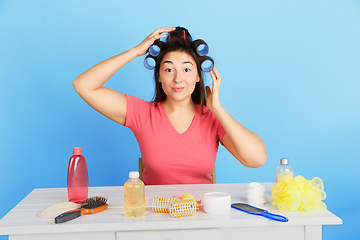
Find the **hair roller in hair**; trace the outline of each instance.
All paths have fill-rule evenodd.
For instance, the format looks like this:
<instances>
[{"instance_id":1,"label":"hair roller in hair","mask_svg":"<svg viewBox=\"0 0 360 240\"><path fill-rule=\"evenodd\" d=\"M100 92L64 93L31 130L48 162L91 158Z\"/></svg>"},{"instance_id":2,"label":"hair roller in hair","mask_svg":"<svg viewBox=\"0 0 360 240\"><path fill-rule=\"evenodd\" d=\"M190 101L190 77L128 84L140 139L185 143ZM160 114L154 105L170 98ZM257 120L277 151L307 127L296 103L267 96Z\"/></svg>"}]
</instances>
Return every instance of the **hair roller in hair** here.
<instances>
[{"instance_id":1,"label":"hair roller in hair","mask_svg":"<svg viewBox=\"0 0 360 240\"><path fill-rule=\"evenodd\" d=\"M169 38L169 33L165 32L161 34L166 36L167 37L161 38L158 40L159 41L163 43L167 42L168 36Z\"/></svg>"},{"instance_id":2,"label":"hair roller in hair","mask_svg":"<svg viewBox=\"0 0 360 240\"><path fill-rule=\"evenodd\" d=\"M208 54L209 50L209 49L207 44L199 44L196 49L197 52L199 56L204 56Z\"/></svg>"},{"instance_id":3,"label":"hair roller in hair","mask_svg":"<svg viewBox=\"0 0 360 240\"><path fill-rule=\"evenodd\" d=\"M201 64L201 69L206 72L210 72L212 69L214 65L213 61L209 60L211 59L208 59L204 60Z\"/></svg>"},{"instance_id":4,"label":"hair roller in hair","mask_svg":"<svg viewBox=\"0 0 360 240\"><path fill-rule=\"evenodd\" d=\"M150 46L149 50L149 54L154 57L157 57L159 55L160 51L160 47L158 45L154 44Z\"/></svg>"},{"instance_id":5,"label":"hair roller in hair","mask_svg":"<svg viewBox=\"0 0 360 240\"><path fill-rule=\"evenodd\" d=\"M205 41L204 41L200 39L193 41L193 48L196 49L197 54L201 57L207 55L209 51L209 48Z\"/></svg>"},{"instance_id":6,"label":"hair roller in hair","mask_svg":"<svg viewBox=\"0 0 360 240\"><path fill-rule=\"evenodd\" d=\"M144 66L149 70L153 70L155 68L156 64L156 62L154 58L149 55L144 59Z\"/></svg>"},{"instance_id":7,"label":"hair roller in hair","mask_svg":"<svg viewBox=\"0 0 360 240\"><path fill-rule=\"evenodd\" d=\"M163 46L164 42L163 42L159 40L155 40L153 44L149 47L148 51L151 56L153 57L157 57L159 54L161 50L161 46Z\"/></svg>"}]
</instances>

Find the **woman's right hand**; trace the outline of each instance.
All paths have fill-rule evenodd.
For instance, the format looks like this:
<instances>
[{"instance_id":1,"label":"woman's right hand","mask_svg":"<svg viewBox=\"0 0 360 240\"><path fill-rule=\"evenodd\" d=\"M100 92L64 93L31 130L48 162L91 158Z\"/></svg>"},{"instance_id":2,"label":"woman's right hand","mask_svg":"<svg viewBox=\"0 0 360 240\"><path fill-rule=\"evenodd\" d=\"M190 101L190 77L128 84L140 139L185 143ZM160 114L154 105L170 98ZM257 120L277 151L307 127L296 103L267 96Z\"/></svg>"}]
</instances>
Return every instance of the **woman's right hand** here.
<instances>
[{"instance_id":1,"label":"woman's right hand","mask_svg":"<svg viewBox=\"0 0 360 240\"><path fill-rule=\"evenodd\" d=\"M107 59L97 64L84 72L73 81L73 85L77 93L93 108L105 116L120 124L125 125L126 121L127 102L126 95L117 91L104 87L105 82L116 72L126 64L138 56L144 55L148 49L154 42L156 40L167 37L161 33L174 31L176 28L171 27L169 28L160 28L156 30L148 36L139 44L135 47L129 50L115 56Z\"/></svg>"},{"instance_id":2,"label":"woman's right hand","mask_svg":"<svg viewBox=\"0 0 360 240\"><path fill-rule=\"evenodd\" d=\"M145 54L149 48L154 42L156 40L158 40L167 36L161 33L170 32L171 32L175 30L175 28L173 27L163 27L158 29L157 29L152 33L147 36L141 43L134 47L134 50L136 50L138 56L141 56Z\"/></svg>"}]
</instances>

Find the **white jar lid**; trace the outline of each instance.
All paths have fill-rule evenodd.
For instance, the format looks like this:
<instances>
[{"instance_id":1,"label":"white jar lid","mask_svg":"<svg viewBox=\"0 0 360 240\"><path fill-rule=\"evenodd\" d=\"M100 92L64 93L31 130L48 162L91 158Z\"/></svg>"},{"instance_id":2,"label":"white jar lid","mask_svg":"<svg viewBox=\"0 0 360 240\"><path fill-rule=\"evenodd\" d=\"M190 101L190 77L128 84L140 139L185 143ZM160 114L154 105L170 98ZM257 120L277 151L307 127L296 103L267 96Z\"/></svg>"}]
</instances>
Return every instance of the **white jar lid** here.
<instances>
[{"instance_id":1,"label":"white jar lid","mask_svg":"<svg viewBox=\"0 0 360 240\"><path fill-rule=\"evenodd\" d=\"M206 193L203 198L203 207L205 212L212 214L224 214L228 213L231 207L231 197L229 194L221 192L209 192L211 193Z\"/></svg>"}]
</instances>

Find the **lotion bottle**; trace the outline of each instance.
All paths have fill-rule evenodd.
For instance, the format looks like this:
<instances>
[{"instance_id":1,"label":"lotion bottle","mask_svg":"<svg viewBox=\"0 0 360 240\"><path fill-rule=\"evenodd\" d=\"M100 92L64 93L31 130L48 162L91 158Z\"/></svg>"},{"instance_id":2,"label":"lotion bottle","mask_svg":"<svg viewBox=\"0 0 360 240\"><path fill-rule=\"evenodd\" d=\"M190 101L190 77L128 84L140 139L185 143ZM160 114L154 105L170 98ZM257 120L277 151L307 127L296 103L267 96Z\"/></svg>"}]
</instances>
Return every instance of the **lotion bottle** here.
<instances>
[{"instance_id":1,"label":"lotion bottle","mask_svg":"<svg viewBox=\"0 0 360 240\"><path fill-rule=\"evenodd\" d=\"M76 146L73 150L73 154L69 160L67 176L67 186L68 198L70 202L79 203L84 200L88 198L88 174L86 162L84 157L81 153L81 148Z\"/></svg>"}]
</instances>

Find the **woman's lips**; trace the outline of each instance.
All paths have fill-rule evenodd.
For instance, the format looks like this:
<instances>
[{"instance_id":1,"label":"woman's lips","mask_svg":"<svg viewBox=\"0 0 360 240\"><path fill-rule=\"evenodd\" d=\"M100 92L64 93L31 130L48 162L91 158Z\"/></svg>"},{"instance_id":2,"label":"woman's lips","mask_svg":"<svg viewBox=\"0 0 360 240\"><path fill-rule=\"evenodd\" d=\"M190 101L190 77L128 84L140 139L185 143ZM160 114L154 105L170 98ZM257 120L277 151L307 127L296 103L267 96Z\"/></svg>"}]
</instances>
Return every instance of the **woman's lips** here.
<instances>
[{"instance_id":1,"label":"woman's lips","mask_svg":"<svg viewBox=\"0 0 360 240\"><path fill-rule=\"evenodd\" d=\"M184 88L185 87L174 87L173 90L177 92L181 92Z\"/></svg>"}]
</instances>

